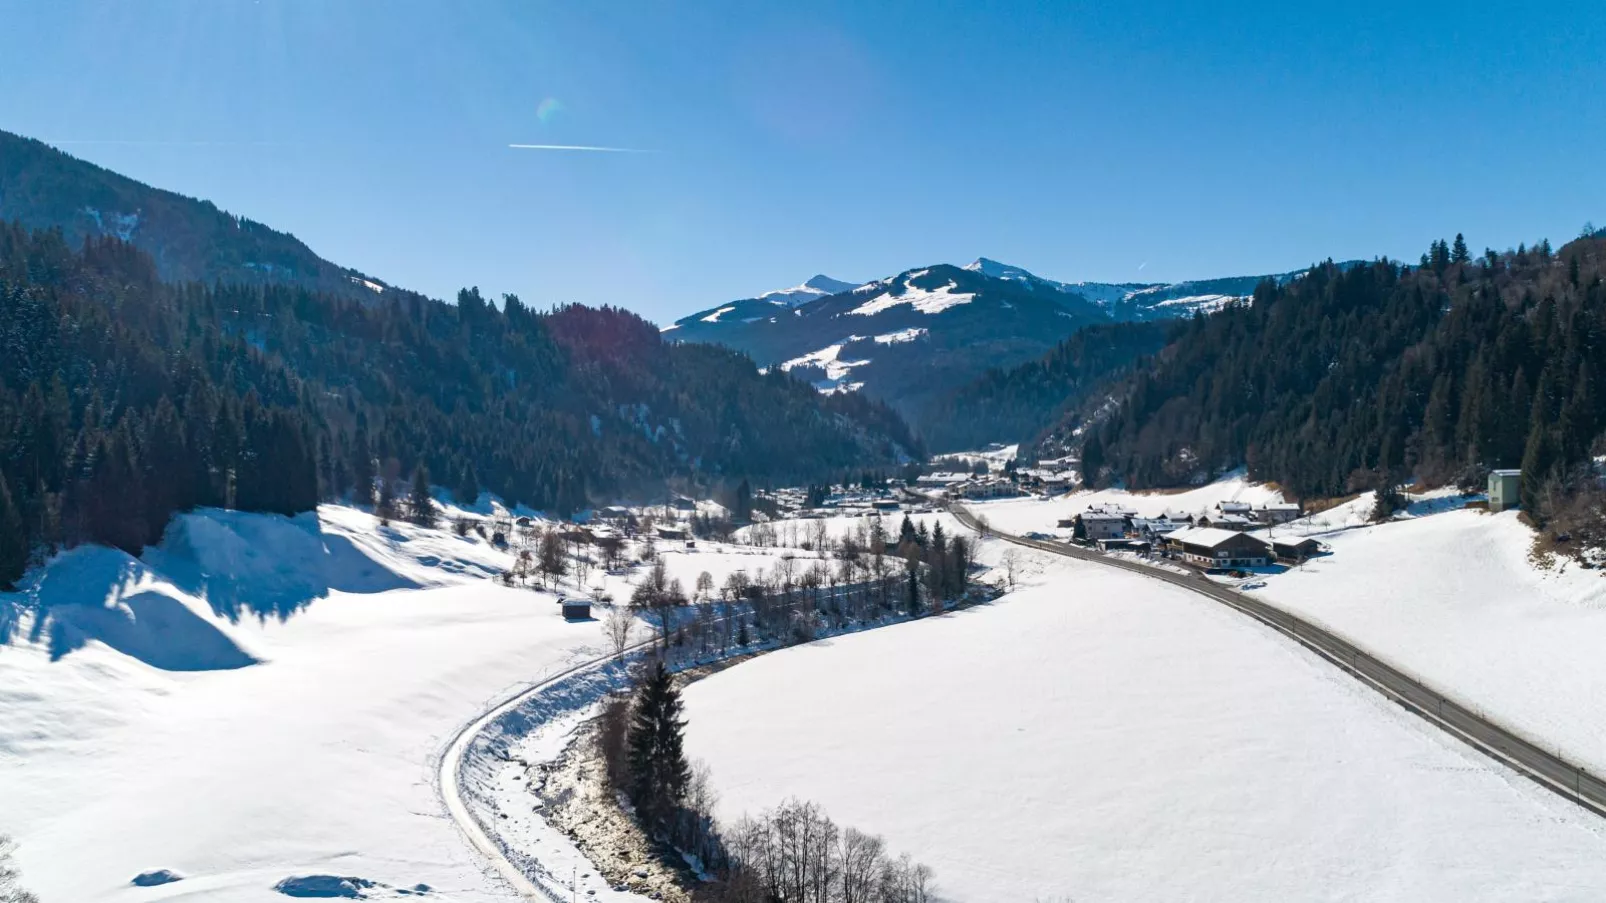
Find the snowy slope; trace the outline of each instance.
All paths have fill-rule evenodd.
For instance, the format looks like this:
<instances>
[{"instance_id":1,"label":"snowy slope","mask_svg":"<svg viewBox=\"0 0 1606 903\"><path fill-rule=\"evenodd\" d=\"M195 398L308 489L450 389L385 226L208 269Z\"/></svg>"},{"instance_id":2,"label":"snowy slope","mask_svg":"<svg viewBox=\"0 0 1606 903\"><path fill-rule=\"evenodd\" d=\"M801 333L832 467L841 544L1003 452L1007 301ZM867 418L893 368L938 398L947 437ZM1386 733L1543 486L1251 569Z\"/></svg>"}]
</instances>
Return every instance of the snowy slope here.
<instances>
[{"instance_id":1,"label":"snowy slope","mask_svg":"<svg viewBox=\"0 0 1606 903\"><path fill-rule=\"evenodd\" d=\"M1393 662L1594 770L1606 773L1606 657L1600 653L1606 633L1606 582L1600 571L1580 569L1574 564L1542 569L1528 559L1533 535L1511 512L1493 515L1468 509L1323 535L1333 554L1266 581L1269 600L1351 637Z\"/></svg>"},{"instance_id":2,"label":"snowy slope","mask_svg":"<svg viewBox=\"0 0 1606 903\"><path fill-rule=\"evenodd\" d=\"M1606 886L1606 827L1405 714L1294 645L1212 602L1176 588L1094 565L1037 560L1027 587L988 607L773 653L694 683L687 692L689 754L708 760L728 817L774 805L791 795L816 801L838 822L885 835L889 845L934 866L941 894L973 903L1053 899L1233 901L1341 900L1430 901L1595 900Z\"/></svg>"},{"instance_id":3,"label":"snowy slope","mask_svg":"<svg viewBox=\"0 0 1606 903\"><path fill-rule=\"evenodd\" d=\"M140 561L103 549L81 549L54 561L27 595L52 605L70 629L33 632L28 621L0 654L0 779L0 829L16 837L26 883L48 902L186 899L282 902L274 884L297 875L355 876L398 888L428 883L449 900L507 899L485 875L434 798L431 761L447 737L493 698L601 646L596 625L566 623L547 594L501 587L478 576L505 567L509 558L483 542L399 524L387 529L359 511L329 507L295 519L216 512L189 514L169 528L169 541ZM159 891L128 886L135 874L162 867L190 876Z\"/></svg>"}]
</instances>

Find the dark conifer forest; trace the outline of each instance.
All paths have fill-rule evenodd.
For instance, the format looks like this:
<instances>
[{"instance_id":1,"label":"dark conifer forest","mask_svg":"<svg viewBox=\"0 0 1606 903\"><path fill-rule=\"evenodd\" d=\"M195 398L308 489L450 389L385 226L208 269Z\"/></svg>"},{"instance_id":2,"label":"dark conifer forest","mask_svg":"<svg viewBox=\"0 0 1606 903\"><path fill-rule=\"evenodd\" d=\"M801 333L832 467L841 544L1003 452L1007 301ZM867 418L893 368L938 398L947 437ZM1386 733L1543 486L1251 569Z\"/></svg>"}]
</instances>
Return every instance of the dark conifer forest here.
<instances>
[{"instance_id":1,"label":"dark conifer forest","mask_svg":"<svg viewBox=\"0 0 1606 903\"><path fill-rule=\"evenodd\" d=\"M1067 412L1076 409L1089 393L1120 376L1163 347L1178 330L1177 320L1090 325L1064 340L1043 357L1012 368L990 370L980 378L930 404L917 419L925 439L933 449L975 449L992 442L1027 442L1036 438Z\"/></svg>"},{"instance_id":2,"label":"dark conifer forest","mask_svg":"<svg viewBox=\"0 0 1606 903\"><path fill-rule=\"evenodd\" d=\"M335 497L371 501L380 489L402 498L416 469L463 497L487 490L513 502L564 514L611 497L658 496L668 485L708 487L726 480L795 484L869 466L889 467L920 448L902 421L886 407L854 395L823 396L783 373L760 374L748 358L713 346L665 344L653 325L621 309L571 306L539 313L509 295L498 308L469 288L454 306L400 291L375 300L322 294L301 286L164 283L147 254L115 238L91 238L74 248L58 233L0 224L0 587L15 580L28 556L83 542L101 542L134 552L158 540L172 513L201 505L293 514Z\"/></svg>"},{"instance_id":3,"label":"dark conifer forest","mask_svg":"<svg viewBox=\"0 0 1606 903\"><path fill-rule=\"evenodd\" d=\"M1253 479L1275 481L1298 498L1328 497L1394 485L1412 476L1434 485L1479 485L1490 468L1522 467L1524 504L1537 520L1566 507L1567 499L1599 482L1589 466L1606 429L1606 239L1593 232L1554 251L1548 242L1473 258L1462 239L1435 243L1415 266L1383 261L1344 270L1330 263L1282 286L1263 282L1250 302L1189 322L1174 342L1113 389L1114 408L1091 403L1064 421L1046 449L1081 445L1088 479L1146 488L1197 483L1244 464Z\"/></svg>"}]
</instances>

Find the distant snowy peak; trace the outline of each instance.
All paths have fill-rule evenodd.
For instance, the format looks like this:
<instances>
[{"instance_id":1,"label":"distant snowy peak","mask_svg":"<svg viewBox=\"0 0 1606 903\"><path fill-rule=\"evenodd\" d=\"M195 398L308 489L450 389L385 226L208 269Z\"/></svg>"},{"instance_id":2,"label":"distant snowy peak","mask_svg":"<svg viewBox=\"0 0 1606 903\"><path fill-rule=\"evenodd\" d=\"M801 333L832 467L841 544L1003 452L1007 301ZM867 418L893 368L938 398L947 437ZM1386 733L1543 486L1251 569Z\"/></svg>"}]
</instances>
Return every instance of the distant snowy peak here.
<instances>
[{"instance_id":1,"label":"distant snowy peak","mask_svg":"<svg viewBox=\"0 0 1606 903\"><path fill-rule=\"evenodd\" d=\"M789 288L765 292L758 297L762 300L788 307L795 307L820 298L849 291L855 288L858 284L841 281L821 274L817 274L803 283Z\"/></svg>"}]
</instances>

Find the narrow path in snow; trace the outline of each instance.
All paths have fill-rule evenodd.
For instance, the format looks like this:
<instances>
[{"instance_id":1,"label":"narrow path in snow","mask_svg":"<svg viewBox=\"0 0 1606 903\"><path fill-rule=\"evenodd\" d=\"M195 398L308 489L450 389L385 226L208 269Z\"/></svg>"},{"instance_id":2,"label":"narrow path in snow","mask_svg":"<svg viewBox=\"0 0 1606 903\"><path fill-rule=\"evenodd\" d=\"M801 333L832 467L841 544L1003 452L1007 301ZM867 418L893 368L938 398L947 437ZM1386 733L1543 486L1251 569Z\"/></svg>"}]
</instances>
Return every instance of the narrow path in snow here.
<instances>
[{"instance_id":1,"label":"narrow path in snow","mask_svg":"<svg viewBox=\"0 0 1606 903\"><path fill-rule=\"evenodd\" d=\"M1034 540L991 529L983 532L977 519L962 505L948 504L947 509L966 527L982 535L994 536L1012 543L1079 560L1093 562L1158 579L1211 598L1270 627L1306 647L1341 670L1433 724L1561 796L1598 815L1606 816L1606 781L1522 736L1518 732L1448 697L1445 693L1411 676L1353 642L1275 606L1217 584L1200 575L1185 575L1120 559L1062 543Z\"/></svg>"}]
</instances>

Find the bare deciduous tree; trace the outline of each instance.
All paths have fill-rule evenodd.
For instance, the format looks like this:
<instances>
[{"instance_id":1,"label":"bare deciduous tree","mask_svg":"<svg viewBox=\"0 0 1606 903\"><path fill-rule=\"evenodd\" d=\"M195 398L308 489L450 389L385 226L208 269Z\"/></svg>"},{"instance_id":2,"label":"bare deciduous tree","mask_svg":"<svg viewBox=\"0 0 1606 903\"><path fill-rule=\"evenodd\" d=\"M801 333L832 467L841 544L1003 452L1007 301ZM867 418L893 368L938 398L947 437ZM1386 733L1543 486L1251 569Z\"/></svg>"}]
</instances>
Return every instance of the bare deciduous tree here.
<instances>
[{"instance_id":1,"label":"bare deciduous tree","mask_svg":"<svg viewBox=\"0 0 1606 903\"><path fill-rule=\"evenodd\" d=\"M611 610L603 623L603 629L606 641L615 656L622 656L629 645L632 631L634 624L634 619L625 611L616 607Z\"/></svg>"}]
</instances>

